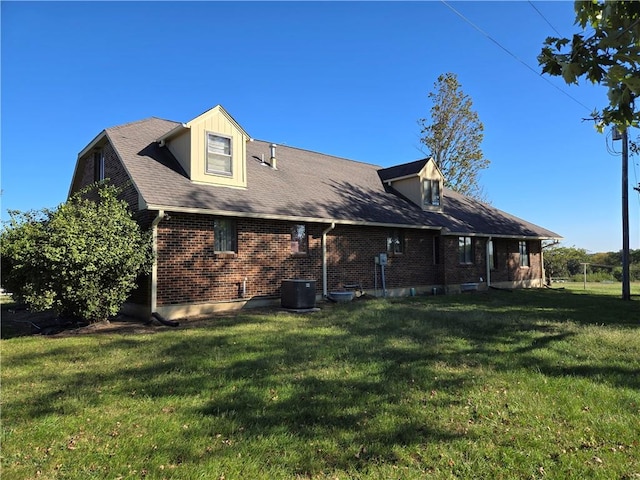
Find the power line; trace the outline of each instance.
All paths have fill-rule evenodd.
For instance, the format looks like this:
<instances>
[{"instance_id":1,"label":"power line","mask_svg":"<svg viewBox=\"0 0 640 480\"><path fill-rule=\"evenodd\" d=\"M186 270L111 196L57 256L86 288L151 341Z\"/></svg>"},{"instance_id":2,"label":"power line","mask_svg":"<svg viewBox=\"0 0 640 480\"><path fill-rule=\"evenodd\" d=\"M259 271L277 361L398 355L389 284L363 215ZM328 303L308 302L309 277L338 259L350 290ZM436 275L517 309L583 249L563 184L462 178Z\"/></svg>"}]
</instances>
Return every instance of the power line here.
<instances>
[{"instance_id":1,"label":"power line","mask_svg":"<svg viewBox=\"0 0 640 480\"><path fill-rule=\"evenodd\" d=\"M557 90L590 112L593 110L585 105L567 92L556 85L517 56L490 35L485 31L475 24L452 6L445 0L440 0L441 2L466 22L509 55L510 56L523 65L532 72L539 78L543 80Z\"/></svg>"},{"instance_id":2,"label":"power line","mask_svg":"<svg viewBox=\"0 0 640 480\"><path fill-rule=\"evenodd\" d=\"M540 11L530 0L528 2L533 9L539 14L554 31L561 37L562 37L562 35L550 22Z\"/></svg>"}]
</instances>

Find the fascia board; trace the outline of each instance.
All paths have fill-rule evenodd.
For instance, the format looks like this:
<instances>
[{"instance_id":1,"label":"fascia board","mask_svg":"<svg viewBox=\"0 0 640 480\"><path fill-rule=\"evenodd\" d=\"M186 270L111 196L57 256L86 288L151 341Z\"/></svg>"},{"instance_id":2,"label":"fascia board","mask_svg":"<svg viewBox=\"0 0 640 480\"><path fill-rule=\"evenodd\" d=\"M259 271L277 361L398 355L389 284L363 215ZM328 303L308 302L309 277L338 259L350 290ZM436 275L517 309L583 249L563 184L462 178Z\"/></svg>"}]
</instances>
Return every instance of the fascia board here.
<instances>
[{"instance_id":1,"label":"fascia board","mask_svg":"<svg viewBox=\"0 0 640 480\"><path fill-rule=\"evenodd\" d=\"M163 210L167 212L188 213L223 216L229 216L243 218L251 218L271 220L289 221L293 221L313 223L335 223L340 225L369 226L397 228L402 228L424 230L431 230L440 231L443 227L422 225L372 222L324 218L269 214L264 214L249 212L241 212L210 209L203 209L162 205L146 204L147 210Z\"/></svg>"}]
</instances>

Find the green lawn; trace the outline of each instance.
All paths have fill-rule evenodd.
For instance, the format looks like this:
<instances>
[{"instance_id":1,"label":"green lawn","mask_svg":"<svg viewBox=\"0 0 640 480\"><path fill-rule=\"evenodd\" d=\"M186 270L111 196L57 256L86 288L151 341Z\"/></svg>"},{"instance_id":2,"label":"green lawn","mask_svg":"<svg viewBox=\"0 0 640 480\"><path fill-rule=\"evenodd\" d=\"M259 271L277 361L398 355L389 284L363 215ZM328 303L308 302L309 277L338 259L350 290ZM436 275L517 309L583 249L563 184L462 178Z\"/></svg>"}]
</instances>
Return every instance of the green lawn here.
<instances>
[{"instance_id":1,"label":"green lawn","mask_svg":"<svg viewBox=\"0 0 640 480\"><path fill-rule=\"evenodd\" d=\"M618 299L620 286L568 284L564 290L495 291L463 295L363 301L325 307L320 313L301 315L249 311L235 317L212 319L206 327L162 329L153 334L92 334L61 337L22 337L2 341L2 479L197 479L358 479L478 478L483 479L640 479L640 298L627 303Z\"/></svg>"}]
</instances>

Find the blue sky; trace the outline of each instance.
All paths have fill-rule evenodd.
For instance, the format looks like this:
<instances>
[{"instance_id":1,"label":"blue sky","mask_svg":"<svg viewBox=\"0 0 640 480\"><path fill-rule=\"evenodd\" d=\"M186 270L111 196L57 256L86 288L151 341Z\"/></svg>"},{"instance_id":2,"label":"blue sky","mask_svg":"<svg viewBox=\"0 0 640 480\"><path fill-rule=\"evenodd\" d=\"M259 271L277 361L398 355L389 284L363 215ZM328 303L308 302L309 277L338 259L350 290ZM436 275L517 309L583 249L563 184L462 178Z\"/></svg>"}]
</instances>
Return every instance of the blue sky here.
<instances>
[{"instance_id":1,"label":"blue sky","mask_svg":"<svg viewBox=\"0 0 640 480\"><path fill-rule=\"evenodd\" d=\"M620 145L582 119L606 103L606 89L586 83L568 87L560 78L540 77L536 59L544 39L558 31L565 37L575 32L573 2L279 2L1 2L1 91L2 219L7 220L7 209L26 210L53 207L65 201L78 153L105 127L154 116L185 122L217 104L223 105L252 137L385 166L422 159L417 120L430 114L429 94L438 75L447 72L456 73L465 93L469 95L486 130L482 150L492 163L480 178L492 205L564 235L564 244L601 252L621 249L621 170ZM640 198L630 189L631 248L640 248ZM640 168L637 157L630 164L630 185L637 185Z\"/></svg>"}]
</instances>

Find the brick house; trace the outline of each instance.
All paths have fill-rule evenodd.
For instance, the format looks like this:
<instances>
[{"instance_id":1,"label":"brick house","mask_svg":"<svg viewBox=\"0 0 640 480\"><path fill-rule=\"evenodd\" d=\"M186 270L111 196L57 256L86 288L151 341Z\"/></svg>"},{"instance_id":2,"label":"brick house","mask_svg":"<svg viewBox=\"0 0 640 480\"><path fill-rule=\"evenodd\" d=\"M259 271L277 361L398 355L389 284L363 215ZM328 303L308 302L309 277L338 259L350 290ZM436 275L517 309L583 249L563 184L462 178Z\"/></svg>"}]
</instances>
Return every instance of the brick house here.
<instances>
[{"instance_id":1,"label":"brick house","mask_svg":"<svg viewBox=\"0 0 640 480\"><path fill-rule=\"evenodd\" d=\"M105 129L80 152L70 187L70 194L95 181L106 179L124 188L123 195L141 226L152 229L156 258L150 278L142 279L127 308L144 316L156 311L168 318L212 312L221 309L256 305L279 298L282 279L299 278L315 280L318 297L357 284L369 294L401 295L410 293L455 292L465 288L510 287L539 287L543 281L541 240L560 237L552 232L445 188L442 175L431 158L387 168L253 139L220 105L185 123L152 118ZM383 291L380 254L386 254Z\"/></svg>"}]
</instances>

